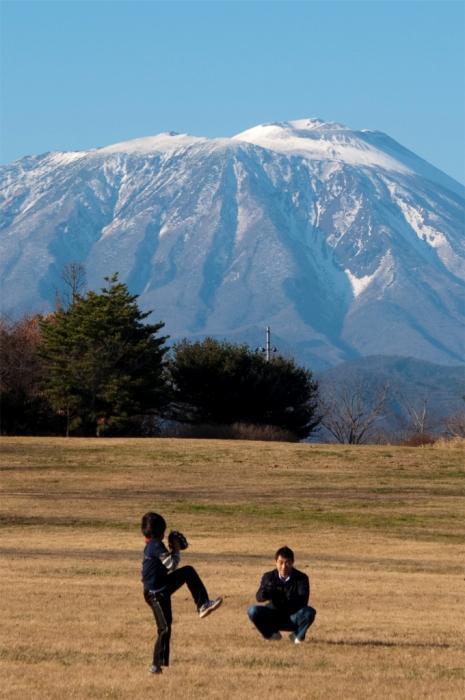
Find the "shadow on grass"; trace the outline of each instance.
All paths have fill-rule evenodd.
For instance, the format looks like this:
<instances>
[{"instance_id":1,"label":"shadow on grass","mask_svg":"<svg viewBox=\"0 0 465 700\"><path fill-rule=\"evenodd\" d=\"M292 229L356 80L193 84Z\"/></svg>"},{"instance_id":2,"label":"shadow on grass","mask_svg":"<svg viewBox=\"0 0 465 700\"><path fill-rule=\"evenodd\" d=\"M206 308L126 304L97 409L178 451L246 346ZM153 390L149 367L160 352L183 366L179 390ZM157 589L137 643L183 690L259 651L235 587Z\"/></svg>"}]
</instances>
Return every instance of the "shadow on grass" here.
<instances>
[{"instance_id":1,"label":"shadow on grass","mask_svg":"<svg viewBox=\"0 0 465 700\"><path fill-rule=\"evenodd\" d=\"M460 647L446 643L432 642L418 642L379 640L375 639L371 640L328 640L316 639L311 642L314 644L341 646L368 647L410 648L438 648L443 649L458 648Z\"/></svg>"}]
</instances>

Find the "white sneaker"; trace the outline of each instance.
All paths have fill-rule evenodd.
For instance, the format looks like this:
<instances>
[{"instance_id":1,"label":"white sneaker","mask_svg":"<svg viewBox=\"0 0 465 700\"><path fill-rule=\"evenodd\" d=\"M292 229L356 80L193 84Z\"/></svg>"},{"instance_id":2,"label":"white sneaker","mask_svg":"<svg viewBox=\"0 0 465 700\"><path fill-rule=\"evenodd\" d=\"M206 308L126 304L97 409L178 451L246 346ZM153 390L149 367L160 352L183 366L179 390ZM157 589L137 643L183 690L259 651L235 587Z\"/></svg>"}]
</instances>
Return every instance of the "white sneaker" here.
<instances>
[{"instance_id":1,"label":"white sneaker","mask_svg":"<svg viewBox=\"0 0 465 700\"><path fill-rule=\"evenodd\" d=\"M209 600L203 605L201 607L198 612L199 612L199 617L202 618L207 616L221 605L223 601L223 597L219 597L213 600Z\"/></svg>"},{"instance_id":2,"label":"white sneaker","mask_svg":"<svg viewBox=\"0 0 465 700\"><path fill-rule=\"evenodd\" d=\"M289 639L292 643L297 644L301 644L305 641L303 639L299 639L295 634L293 631L289 636Z\"/></svg>"},{"instance_id":3,"label":"white sneaker","mask_svg":"<svg viewBox=\"0 0 465 700\"><path fill-rule=\"evenodd\" d=\"M282 636L280 632L278 631L271 635L272 636L265 639L268 641L278 641L282 639Z\"/></svg>"}]
</instances>

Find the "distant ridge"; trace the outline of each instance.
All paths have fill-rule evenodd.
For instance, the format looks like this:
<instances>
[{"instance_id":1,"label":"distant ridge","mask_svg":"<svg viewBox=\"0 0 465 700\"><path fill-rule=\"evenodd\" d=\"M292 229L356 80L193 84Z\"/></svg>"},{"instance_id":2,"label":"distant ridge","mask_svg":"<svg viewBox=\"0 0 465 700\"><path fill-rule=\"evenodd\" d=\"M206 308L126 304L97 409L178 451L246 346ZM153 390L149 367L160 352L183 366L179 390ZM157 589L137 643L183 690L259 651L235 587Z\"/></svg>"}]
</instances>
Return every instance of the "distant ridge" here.
<instances>
[{"instance_id":1,"label":"distant ridge","mask_svg":"<svg viewBox=\"0 0 465 700\"><path fill-rule=\"evenodd\" d=\"M350 387L362 386L372 395L382 386L389 386L389 409L393 415L401 416L406 413L406 404L420 410L426 400L428 413L433 426L440 426L442 420L453 413L465 411L465 364L457 366L445 366L406 357L371 356L343 363L335 367L317 374L323 393L326 386L339 386L346 385ZM389 429L394 430L398 426L391 424Z\"/></svg>"}]
</instances>

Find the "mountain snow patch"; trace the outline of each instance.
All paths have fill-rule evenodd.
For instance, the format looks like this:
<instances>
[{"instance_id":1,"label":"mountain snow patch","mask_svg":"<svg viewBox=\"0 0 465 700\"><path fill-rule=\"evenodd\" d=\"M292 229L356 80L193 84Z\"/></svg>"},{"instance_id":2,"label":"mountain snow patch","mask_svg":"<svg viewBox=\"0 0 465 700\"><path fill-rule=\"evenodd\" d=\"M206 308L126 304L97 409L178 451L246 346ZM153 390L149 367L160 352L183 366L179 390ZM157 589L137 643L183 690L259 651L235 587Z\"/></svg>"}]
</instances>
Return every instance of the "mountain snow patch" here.
<instances>
[{"instance_id":1,"label":"mountain snow patch","mask_svg":"<svg viewBox=\"0 0 465 700\"><path fill-rule=\"evenodd\" d=\"M376 276L378 270L371 275L367 275L359 278L354 275L349 269L346 269L345 272L350 282L353 293L354 298L359 297L370 284Z\"/></svg>"}]
</instances>

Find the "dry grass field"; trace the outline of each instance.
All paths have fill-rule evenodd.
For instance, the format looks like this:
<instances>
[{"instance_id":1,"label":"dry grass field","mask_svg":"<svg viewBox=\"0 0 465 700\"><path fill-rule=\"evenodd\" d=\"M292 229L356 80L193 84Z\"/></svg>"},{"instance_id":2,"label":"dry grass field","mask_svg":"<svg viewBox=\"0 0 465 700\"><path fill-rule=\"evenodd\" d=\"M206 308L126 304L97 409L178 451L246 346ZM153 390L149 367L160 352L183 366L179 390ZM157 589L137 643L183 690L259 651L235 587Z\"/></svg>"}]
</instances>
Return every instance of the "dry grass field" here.
<instances>
[{"instance_id":1,"label":"dry grass field","mask_svg":"<svg viewBox=\"0 0 465 700\"><path fill-rule=\"evenodd\" d=\"M163 439L129 440L32 439L4 438L0 441L1 463L0 561L1 567L0 696L13 699L62 700L66 698L222 698L280 699L325 698L465 698L464 453L462 449L343 446ZM198 619L186 589L175 593L171 667L158 677L148 673L153 641L152 616L142 597L139 571L143 541L139 529L140 515L149 509L163 512L170 526L183 530L191 541L183 562L195 565L213 595L224 594L225 605L205 620ZM303 646L261 640L246 617L246 608L253 600L262 572L273 567L273 552L284 543L295 549L297 567L309 572L317 618Z\"/></svg>"}]
</instances>

